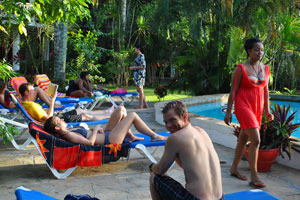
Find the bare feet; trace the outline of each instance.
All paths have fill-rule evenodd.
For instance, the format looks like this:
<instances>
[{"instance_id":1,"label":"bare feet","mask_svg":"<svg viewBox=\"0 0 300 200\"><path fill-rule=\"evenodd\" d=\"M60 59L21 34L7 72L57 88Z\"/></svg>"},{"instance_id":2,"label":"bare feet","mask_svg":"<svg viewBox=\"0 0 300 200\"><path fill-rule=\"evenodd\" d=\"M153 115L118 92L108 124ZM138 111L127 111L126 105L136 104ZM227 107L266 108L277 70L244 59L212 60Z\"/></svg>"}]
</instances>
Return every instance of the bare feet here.
<instances>
[{"instance_id":1,"label":"bare feet","mask_svg":"<svg viewBox=\"0 0 300 200\"><path fill-rule=\"evenodd\" d=\"M149 108L148 104L147 104L143 106L145 107L143 108Z\"/></svg>"},{"instance_id":2,"label":"bare feet","mask_svg":"<svg viewBox=\"0 0 300 200\"><path fill-rule=\"evenodd\" d=\"M55 108L59 108L63 107L63 105L57 104L55 102L54 106Z\"/></svg>"},{"instance_id":3,"label":"bare feet","mask_svg":"<svg viewBox=\"0 0 300 200\"><path fill-rule=\"evenodd\" d=\"M155 136L151 137L151 141L153 142L156 141L162 141L167 140L167 137L156 134Z\"/></svg>"},{"instance_id":4,"label":"bare feet","mask_svg":"<svg viewBox=\"0 0 300 200\"><path fill-rule=\"evenodd\" d=\"M105 110L105 112L107 115L111 115L114 111L114 106L111 106L109 109Z\"/></svg>"},{"instance_id":5,"label":"bare feet","mask_svg":"<svg viewBox=\"0 0 300 200\"><path fill-rule=\"evenodd\" d=\"M267 186L261 181L259 180L255 180L257 181L253 181L249 182L249 185L255 188L262 188Z\"/></svg>"},{"instance_id":6,"label":"bare feet","mask_svg":"<svg viewBox=\"0 0 300 200\"><path fill-rule=\"evenodd\" d=\"M230 173L230 175L238 179L245 181L247 180L247 177L241 174L240 173L238 170L232 170L231 168Z\"/></svg>"},{"instance_id":7,"label":"bare feet","mask_svg":"<svg viewBox=\"0 0 300 200\"><path fill-rule=\"evenodd\" d=\"M255 188L259 188L266 187L266 186L260 179L257 174L257 173L253 175L251 175L251 182L250 180L249 185L255 187Z\"/></svg>"},{"instance_id":8,"label":"bare feet","mask_svg":"<svg viewBox=\"0 0 300 200\"><path fill-rule=\"evenodd\" d=\"M142 137L138 137L133 135L130 137L127 136L127 142L130 143L136 141L144 140L144 138Z\"/></svg>"}]
</instances>

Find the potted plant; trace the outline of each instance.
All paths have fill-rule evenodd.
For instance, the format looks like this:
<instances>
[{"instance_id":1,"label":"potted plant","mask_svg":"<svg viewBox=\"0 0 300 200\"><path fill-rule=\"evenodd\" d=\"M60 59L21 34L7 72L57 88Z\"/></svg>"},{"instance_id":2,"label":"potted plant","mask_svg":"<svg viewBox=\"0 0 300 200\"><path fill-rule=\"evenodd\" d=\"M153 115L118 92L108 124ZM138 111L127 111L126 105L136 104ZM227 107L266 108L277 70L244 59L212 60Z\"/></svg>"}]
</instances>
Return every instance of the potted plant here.
<instances>
[{"instance_id":1,"label":"potted plant","mask_svg":"<svg viewBox=\"0 0 300 200\"><path fill-rule=\"evenodd\" d=\"M163 99L167 94L167 89L162 85L160 85L156 87L154 91L154 92L157 96L157 97L159 100L160 102L162 98Z\"/></svg>"},{"instance_id":2,"label":"potted plant","mask_svg":"<svg viewBox=\"0 0 300 200\"><path fill-rule=\"evenodd\" d=\"M300 123L292 124L295 117L296 112L289 114L290 104L288 107L284 106L282 108L279 104L274 104L274 108L272 107L271 109L275 119L271 121L267 121L265 114L263 115L260 132L260 137L261 141L259 150L257 167L259 172L268 172L272 164L275 160L279 153L284 158L283 152L287 154L290 160L291 157L290 152L291 152L292 144L293 139L290 137L293 132L299 127L300 127ZM234 126L234 135L238 136L240 131L240 126ZM248 156L248 149L246 146L245 153L246 159Z\"/></svg>"}]
</instances>

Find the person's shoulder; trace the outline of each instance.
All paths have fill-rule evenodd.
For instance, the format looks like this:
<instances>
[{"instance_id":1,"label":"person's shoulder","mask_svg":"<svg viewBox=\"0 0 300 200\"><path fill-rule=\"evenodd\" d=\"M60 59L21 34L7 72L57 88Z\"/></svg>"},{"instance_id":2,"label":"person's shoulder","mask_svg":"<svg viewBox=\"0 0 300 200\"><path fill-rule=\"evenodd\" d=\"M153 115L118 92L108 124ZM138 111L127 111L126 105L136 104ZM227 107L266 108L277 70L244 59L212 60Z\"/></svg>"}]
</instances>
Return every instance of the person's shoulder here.
<instances>
[{"instance_id":1,"label":"person's shoulder","mask_svg":"<svg viewBox=\"0 0 300 200\"><path fill-rule=\"evenodd\" d=\"M193 128L194 128L200 132L204 132L206 131L202 128L198 126L193 126Z\"/></svg>"}]
</instances>

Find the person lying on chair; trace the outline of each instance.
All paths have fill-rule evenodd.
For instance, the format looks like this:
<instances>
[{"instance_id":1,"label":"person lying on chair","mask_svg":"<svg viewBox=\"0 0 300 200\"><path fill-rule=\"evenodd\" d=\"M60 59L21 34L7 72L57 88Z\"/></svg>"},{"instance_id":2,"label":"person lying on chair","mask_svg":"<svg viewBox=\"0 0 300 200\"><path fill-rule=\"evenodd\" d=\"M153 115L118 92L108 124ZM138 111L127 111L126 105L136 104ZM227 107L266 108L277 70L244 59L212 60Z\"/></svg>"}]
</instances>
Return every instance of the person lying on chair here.
<instances>
[{"instance_id":1,"label":"person lying on chair","mask_svg":"<svg viewBox=\"0 0 300 200\"><path fill-rule=\"evenodd\" d=\"M8 101L7 103L8 97L5 96L8 95L7 93L6 95L6 90L7 92L8 93L7 86L7 85L4 81L0 80L0 103L3 107L8 108L15 108L15 106L12 102Z\"/></svg>"},{"instance_id":2,"label":"person lying on chair","mask_svg":"<svg viewBox=\"0 0 300 200\"><path fill-rule=\"evenodd\" d=\"M138 115L134 112L127 114L126 108L122 105L116 108L111 116L109 121L106 126L104 130L98 125L92 130L87 130L83 127L79 127L75 129L69 129L64 121L58 117L54 116L47 119L44 125L44 130L56 136L66 140L70 142L81 144L90 145L99 144L97 145L108 144L119 144L123 143L125 137L127 137L127 142L131 142L144 139L133 135L130 129L131 125L133 125L140 132L146 135L150 136L152 141L166 140L166 137L159 135L152 131Z\"/></svg>"},{"instance_id":3,"label":"person lying on chair","mask_svg":"<svg viewBox=\"0 0 300 200\"><path fill-rule=\"evenodd\" d=\"M166 142L165 146L165 150L161 159L157 164L153 163L149 165L150 173L150 190L152 199L166 199L170 200L174 199L205 200L212 200L223 199L220 162L217 154L209 137L205 131L199 127L192 126L189 119L187 110L184 104L179 101L173 101L166 104L162 111L166 129L171 133ZM167 171L171 166L174 161L183 169L186 183L184 187L178 182L166 175Z\"/></svg>"},{"instance_id":4,"label":"person lying on chair","mask_svg":"<svg viewBox=\"0 0 300 200\"><path fill-rule=\"evenodd\" d=\"M31 84L27 83L23 83L19 88L19 93L21 94L22 98L22 103L24 107L30 116L37 120L37 121L44 122L50 117L53 116L54 112L54 106L55 100L57 96L57 90L55 93L53 97L51 98L50 103L49 109L43 109L41 105L31 100L31 96L30 95L32 92L33 88ZM83 110L79 108L63 113L59 113L57 116L61 117L66 122L71 122L92 121L96 121L105 119L110 117L111 113L112 113L114 108L112 107L104 111L89 111Z\"/></svg>"}]
</instances>

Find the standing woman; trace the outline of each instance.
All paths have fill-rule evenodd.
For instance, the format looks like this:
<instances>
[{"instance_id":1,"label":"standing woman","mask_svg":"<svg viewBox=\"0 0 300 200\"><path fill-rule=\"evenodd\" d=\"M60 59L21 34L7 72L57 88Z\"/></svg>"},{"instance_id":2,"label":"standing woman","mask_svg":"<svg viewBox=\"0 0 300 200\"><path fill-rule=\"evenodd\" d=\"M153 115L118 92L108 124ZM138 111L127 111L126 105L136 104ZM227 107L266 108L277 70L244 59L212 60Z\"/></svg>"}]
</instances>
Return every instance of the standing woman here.
<instances>
[{"instance_id":1,"label":"standing woman","mask_svg":"<svg viewBox=\"0 0 300 200\"><path fill-rule=\"evenodd\" d=\"M134 66L130 67L129 69L134 71L134 81L137 88L137 92L139 93L139 108L142 109L143 109L143 103L145 108L148 108L148 104L147 104L145 96L144 97L143 87L145 84L146 68L146 64L145 57L143 53L143 48L140 46L136 45L134 48L135 53L138 55L135 59L134 62Z\"/></svg>"},{"instance_id":2,"label":"standing woman","mask_svg":"<svg viewBox=\"0 0 300 200\"><path fill-rule=\"evenodd\" d=\"M232 120L232 115L231 113L233 102L235 102L235 114L240 124L241 130L236 148L233 162L230 170L230 174L235 177L242 180L247 180L247 177L241 174L238 170L238 165L242 157L247 141L250 140L249 153L249 163L251 174L251 180L249 184L255 187L265 187L265 184L262 182L257 173L257 165L258 151L260 144L260 128L264 108L268 119L271 120L275 117L270 112L268 85L270 72L269 70L269 66L260 63L264 53L264 45L258 38L251 38L246 40L244 47L247 54L247 61L243 64L239 64L234 71L232 77L232 86L229 97L227 107L227 112L224 121L229 126Z\"/></svg>"}]
</instances>

